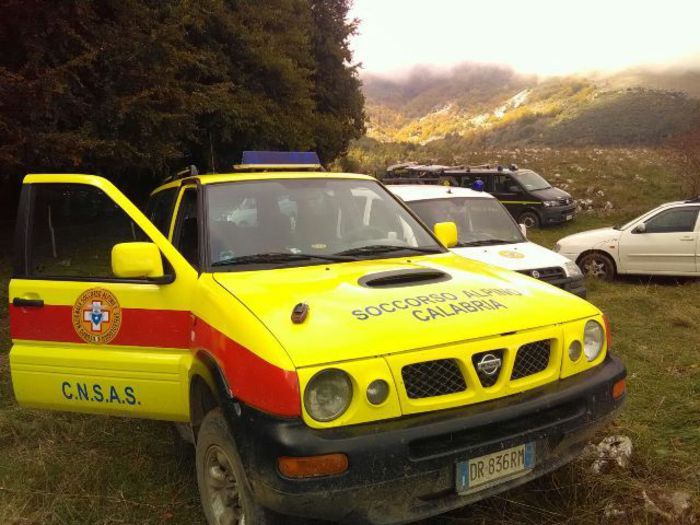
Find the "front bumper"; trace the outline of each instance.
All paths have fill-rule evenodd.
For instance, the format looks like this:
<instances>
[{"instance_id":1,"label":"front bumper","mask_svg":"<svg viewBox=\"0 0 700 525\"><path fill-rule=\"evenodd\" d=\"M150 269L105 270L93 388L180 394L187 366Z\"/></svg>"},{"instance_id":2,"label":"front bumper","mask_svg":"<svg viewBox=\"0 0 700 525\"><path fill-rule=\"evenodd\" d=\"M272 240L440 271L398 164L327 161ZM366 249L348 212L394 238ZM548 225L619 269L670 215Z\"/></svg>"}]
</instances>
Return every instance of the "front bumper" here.
<instances>
[{"instance_id":1,"label":"front bumper","mask_svg":"<svg viewBox=\"0 0 700 525\"><path fill-rule=\"evenodd\" d=\"M585 278L583 277L574 278L570 277L566 277L555 281L544 281L549 283L573 294L585 299L587 295L585 283Z\"/></svg>"},{"instance_id":2,"label":"front bumper","mask_svg":"<svg viewBox=\"0 0 700 525\"><path fill-rule=\"evenodd\" d=\"M570 221L574 219L576 215L576 209L575 205L568 205L570 206L542 207L541 212L541 216L542 224L546 225L549 224L558 224Z\"/></svg>"},{"instance_id":3,"label":"front bumper","mask_svg":"<svg viewBox=\"0 0 700 525\"><path fill-rule=\"evenodd\" d=\"M231 404L226 409L254 495L262 505L285 514L350 523L403 523L442 513L527 482L565 464L577 455L594 432L610 419L623 402L624 396L616 400L611 395L612 384L626 376L625 366L616 358L608 356L602 364L594 369L525 393L475 405L374 423L324 430L310 429L299 419L279 419L244 406ZM455 463L528 442L536 442L538 460L534 469L526 475L474 493L459 496L455 490ZM306 456L343 452L349 457L349 469L341 475L322 478L295 480L282 477L277 468L277 458L281 456Z\"/></svg>"}]
</instances>

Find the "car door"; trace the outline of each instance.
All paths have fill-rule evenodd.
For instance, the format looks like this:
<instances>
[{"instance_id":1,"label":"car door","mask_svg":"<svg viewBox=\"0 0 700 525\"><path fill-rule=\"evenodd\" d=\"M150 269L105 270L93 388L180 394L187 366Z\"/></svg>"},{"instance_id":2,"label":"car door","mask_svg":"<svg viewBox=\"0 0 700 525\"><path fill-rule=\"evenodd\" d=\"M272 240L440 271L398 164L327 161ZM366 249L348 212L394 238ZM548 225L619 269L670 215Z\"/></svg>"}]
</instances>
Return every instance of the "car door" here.
<instances>
[{"instance_id":1,"label":"car door","mask_svg":"<svg viewBox=\"0 0 700 525\"><path fill-rule=\"evenodd\" d=\"M660 211L652 216L624 231L620 238L619 246L620 260L620 270L625 273L666 274L692 274L697 271L698 221L698 206L678 206Z\"/></svg>"},{"instance_id":2,"label":"car door","mask_svg":"<svg viewBox=\"0 0 700 525\"><path fill-rule=\"evenodd\" d=\"M510 175L504 174L497 174L492 177L493 181L493 190L491 193L500 201L504 204L513 217L519 217L521 212L526 208L523 204L524 197L524 193L521 187Z\"/></svg>"},{"instance_id":3,"label":"car door","mask_svg":"<svg viewBox=\"0 0 700 525\"><path fill-rule=\"evenodd\" d=\"M193 359L189 347L191 325L190 300L197 282L197 274L165 237L124 195L105 179L82 175L29 175L24 179L17 224L15 265L10 285L11 374L16 398L22 406L185 421L189 419L188 374Z\"/></svg>"}]
</instances>

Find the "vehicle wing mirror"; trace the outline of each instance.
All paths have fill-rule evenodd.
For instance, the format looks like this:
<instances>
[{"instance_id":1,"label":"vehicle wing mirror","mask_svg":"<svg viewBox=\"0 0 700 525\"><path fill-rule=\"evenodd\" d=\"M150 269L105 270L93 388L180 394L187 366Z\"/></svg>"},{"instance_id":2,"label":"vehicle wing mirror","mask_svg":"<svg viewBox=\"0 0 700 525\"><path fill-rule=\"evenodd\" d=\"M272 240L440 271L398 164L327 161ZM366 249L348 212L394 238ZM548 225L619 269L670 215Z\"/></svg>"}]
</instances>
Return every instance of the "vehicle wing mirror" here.
<instances>
[{"instance_id":1,"label":"vehicle wing mirror","mask_svg":"<svg viewBox=\"0 0 700 525\"><path fill-rule=\"evenodd\" d=\"M456 224L453 222L442 222L438 223L435 223L433 228L435 235L438 239L446 248L450 248L456 246L458 239L458 232Z\"/></svg>"},{"instance_id":2,"label":"vehicle wing mirror","mask_svg":"<svg viewBox=\"0 0 700 525\"><path fill-rule=\"evenodd\" d=\"M646 232L646 224L644 223L642 223L633 228L632 233L637 234Z\"/></svg>"},{"instance_id":3,"label":"vehicle wing mirror","mask_svg":"<svg viewBox=\"0 0 700 525\"><path fill-rule=\"evenodd\" d=\"M160 251L154 243L146 242L128 242L117 244L113 246L111 256L112 273L119 278L144 279L158 279L164 277L163 264Z\"/></svg>"},{"instance_id":4,"label":"vehicle wing mirror","mask_svg":"<svg viewBox=\"0 0 700 525\"><path fill-rule=\"evenodd\" d=\"M522 234L526 239L527 237L527 227L526 225L521 223L520 225L519 223L520 230Z\"/></svg>"}]
</instances>

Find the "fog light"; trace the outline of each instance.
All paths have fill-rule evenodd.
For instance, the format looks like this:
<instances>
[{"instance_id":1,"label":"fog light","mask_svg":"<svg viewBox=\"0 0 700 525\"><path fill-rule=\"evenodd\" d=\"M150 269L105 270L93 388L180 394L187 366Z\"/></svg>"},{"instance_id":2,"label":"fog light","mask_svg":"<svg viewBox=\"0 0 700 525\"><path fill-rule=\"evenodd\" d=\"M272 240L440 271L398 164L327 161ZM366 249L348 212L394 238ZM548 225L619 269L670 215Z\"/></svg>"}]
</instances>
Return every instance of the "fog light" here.
<instances>
[{"instance_id":1,"label":"fog light","mask_svg":"<svg viewBox=\"0 0 700 525\"><path fill-rule=\"evenodd\" d=\"M576 340L570 344L568 351L569 357L571 361L576 362L580 358L582 351L582 346L580 341Z\"/></svg>"},{"instance_id":2,"label":"fog light","mask_svg":"<svg viewBox=\"0 0 700 525\"><path fill-rule=\"evenodd\" d=\"M303 457L278 457L278 468L281 474L290 478L307 478L341 474L348 469L348 460L347 455L340 453Z\"/></svg>"},{"instance_id":3,"label":"fog light","mask_svg":"<svg viewBox=\"0 0 700 525\"><path fill-rule=\"evenodd\" d=\"M367 398L370 403L374 405L381 405L387 399L389 392L389 386L387 382L381 379L379 379L374 381L368 386L367 391Z\"/></svg>"},{"instance_id":4,"label":"fog light","mask_svg":"<svg viewBox=\"0 0 700 525\"><path fill-rule=\"evenodd\" d=\"M618 399L623 395L625 394L626 390L626 384L625 379L621 379L614 384L612 390L612 395L614 399Z\"/></svg>"}]
</instances>

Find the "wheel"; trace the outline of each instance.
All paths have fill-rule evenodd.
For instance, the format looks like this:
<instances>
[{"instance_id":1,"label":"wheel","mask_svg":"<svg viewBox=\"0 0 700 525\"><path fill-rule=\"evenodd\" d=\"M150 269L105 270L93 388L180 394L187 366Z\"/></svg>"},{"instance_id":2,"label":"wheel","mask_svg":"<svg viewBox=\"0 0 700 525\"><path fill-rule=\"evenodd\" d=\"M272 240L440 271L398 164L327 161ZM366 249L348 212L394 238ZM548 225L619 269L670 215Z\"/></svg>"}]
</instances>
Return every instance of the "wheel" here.
<instances>
[{"instance_id":1,"label":"wheel","mask_svg":"<svg viewBox=\"0 0 700 525\"><path fill-rule=\"evenodd\" d=\"M269 525L281 522L278 517L258 504L254 499L235 444L221 409L217 408L207 413L203 420L197 437L196 452L196 466L198 487L203 510L209 525Z\"/></svg>"},{"instance_id":2,"label":"wheel","mask_svg":"<svg viewBox=\"0 0 700 525\"><path fill-rule=\"evenodd\" d=\"M585 275L608 281L614 278L616 272L615 265L612 259L607 255L601 252L591 252L581 257L578 263L579 266Z\"/></svg>"},{"instance_id":3,"label":"wheel","mask_svg":"<svg viewBox=\"0 0 700 525\"><path fill-rule=\"evenodd\" d=\"M539 216L534 212L530 211L526 211L521 213L518 219L518 222L525 225L528 229L534 228L538 228L540 225L540 221Z\"/></svg>"}]
</instances>

